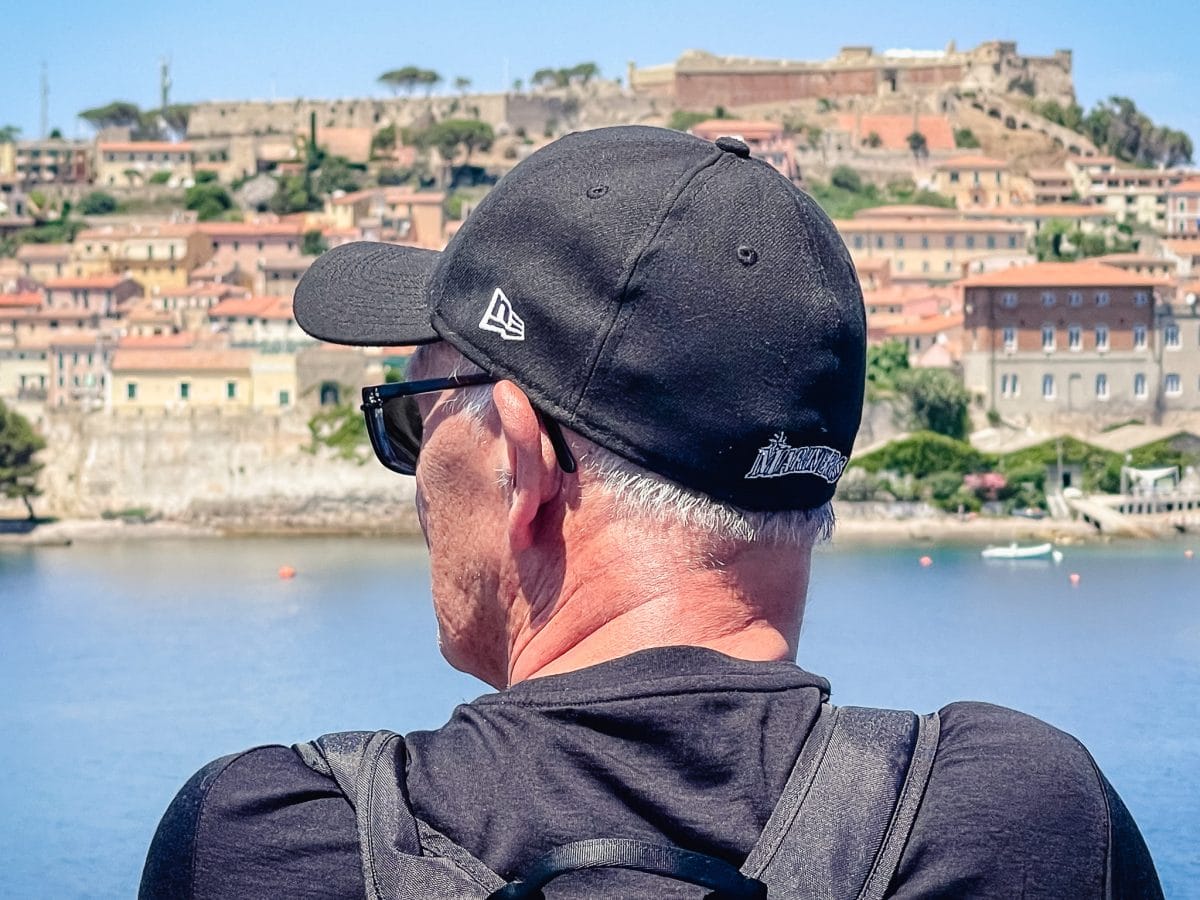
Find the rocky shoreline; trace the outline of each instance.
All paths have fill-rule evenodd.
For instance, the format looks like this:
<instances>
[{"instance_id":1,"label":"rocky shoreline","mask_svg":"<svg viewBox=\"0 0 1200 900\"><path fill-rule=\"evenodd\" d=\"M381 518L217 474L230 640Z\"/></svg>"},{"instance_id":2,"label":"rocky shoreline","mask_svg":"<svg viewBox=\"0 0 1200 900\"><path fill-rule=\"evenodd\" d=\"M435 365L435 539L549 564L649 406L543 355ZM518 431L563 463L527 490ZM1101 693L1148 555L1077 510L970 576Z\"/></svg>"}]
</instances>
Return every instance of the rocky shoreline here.
<instances>
[{"instance_id":1,"label":"rocky shoreline","mask_svg":"<svg viewBox=\"0 0 1200 900\"><path fill-rule=\"evenodd\" d=\"M237 537L381 537L420 538L420 532L414 514L402 514L372 519L357 514L340 520L337 516L270 515L258 518L242 510L239 516L213 516L198 520L161 520L146 522L117 519L65 519L33 525L19 520L0 521L0 546L65 546L75 542L97 542L168 539L215 539ZM867 518L851 515L838 518L833 544L864 544L917 545L939 543L977 545L1048 541L1061 545L1113 541L1085 522L1013 517L959 517L952 515L934 515L902 518Z\"/></svg>"}]
</instances>

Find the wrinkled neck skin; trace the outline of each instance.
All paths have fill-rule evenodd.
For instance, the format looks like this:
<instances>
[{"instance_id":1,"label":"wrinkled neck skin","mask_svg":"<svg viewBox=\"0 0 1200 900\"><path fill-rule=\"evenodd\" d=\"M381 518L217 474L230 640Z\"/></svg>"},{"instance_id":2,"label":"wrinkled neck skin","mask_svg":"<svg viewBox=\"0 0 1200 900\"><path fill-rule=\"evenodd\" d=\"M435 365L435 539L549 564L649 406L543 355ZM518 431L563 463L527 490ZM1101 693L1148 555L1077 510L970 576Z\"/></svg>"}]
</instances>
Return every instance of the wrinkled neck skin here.
<instances>
[{"instance_id":1,"label":"wrinkled neck skin","mask_svg":"<svg viewBox=\"0 0 1200 900\"><path fill-rule=\"evenodd\" d=\"M539 541L514 559L500 590L508 596L508 684L583 668L649 648L677 645L705 647L732 657L754 661L795 659L808 581L812 547L715 543L708 538L654 521L614 518L604 503L586 512L578 506L548 518L560 520L559 540Z\"/></svg>"}]
</instances>

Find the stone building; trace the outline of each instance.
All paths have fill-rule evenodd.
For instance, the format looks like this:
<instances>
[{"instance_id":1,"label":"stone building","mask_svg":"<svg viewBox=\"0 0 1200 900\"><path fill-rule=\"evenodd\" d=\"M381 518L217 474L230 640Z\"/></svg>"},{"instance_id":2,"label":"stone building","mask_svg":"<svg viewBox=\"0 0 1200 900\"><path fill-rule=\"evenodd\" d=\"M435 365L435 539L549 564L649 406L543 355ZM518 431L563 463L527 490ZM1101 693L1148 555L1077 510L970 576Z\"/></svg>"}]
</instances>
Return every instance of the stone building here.
<instances>
[{"instance_id":1,"label":"stone building","mask_svg":"<svg viewBox=\"0 0 1200 900\"><path fill-rule=\"evenodd\" d=\"M165 176L167 185L176 187L190 181L194 175L192 146L185 142L179 143L140 141L136 142L98 142L95 151L95 184L107 187L136 187L146 184L157 175Z\"/></svg>"},{"instance_id":2,"label":"stone building","mask_svg":"<svg viewBox=\"0 0 1200 900\"><path fill-rule=\"evenodd\" d=\"M960 284L964 292L965 327L963 360L965 384L970 391L982 396L986 405L1009 420L1043 420L1074 416L1089 416L1092 420L1151 416L1155 411L1163 379L1156 327L1156 306L1162 299L1164 281L1093 261L1070 263L1043 263L967 277Z\"/></svg>"},{"instance_id":3,"label":"stone building","mask_svg":"<svg viewBox=\"0 0 1200 900\"><path fill-rule=\"evenodd\" d=\"M839 220L834 223L846 244L856 265L882 259L889 261L889 277L892 282L918 281L931 282L956 280L969 271L982 271L1030 262L1032 258L1027 250L1025 229L1021 226L998 221L972 221L961 217L955 210L901 206L863 210L851 220Z\"/></svg>"},{"instance_id":4,"label":"stone building","mask_svg":"<svg viewBox=\"0 0 1200 900\"><path fill-rule=\"evenodd\" d=\"M672 64L643 69L630 65L627 82L635 94L669 100L686 109L711 109L717 106L733 107L824 98L871 97L893 94L912 94L951 89L1002 94L1015 91L1066 104L1074 100L1071 50L1059 50L1049 57L1018 54L1016 42L990 40L969 51L958 51L952 43L943 51L887 50L877 54L870 46L844 46L833 59L818 62L719 56L699 50L688 50Z\"/></svg>"},{"instance_id":5,"label":"stone building","mask_svg":"<svg viewBox=\"0 0 1200 900\"><path fill-rule=\"evenodd\" d=\"M1200 177L1192 177L1169 188L1167 192L1166 233L1173 235L1200 235Z\"/></svg>"}]
</instances>

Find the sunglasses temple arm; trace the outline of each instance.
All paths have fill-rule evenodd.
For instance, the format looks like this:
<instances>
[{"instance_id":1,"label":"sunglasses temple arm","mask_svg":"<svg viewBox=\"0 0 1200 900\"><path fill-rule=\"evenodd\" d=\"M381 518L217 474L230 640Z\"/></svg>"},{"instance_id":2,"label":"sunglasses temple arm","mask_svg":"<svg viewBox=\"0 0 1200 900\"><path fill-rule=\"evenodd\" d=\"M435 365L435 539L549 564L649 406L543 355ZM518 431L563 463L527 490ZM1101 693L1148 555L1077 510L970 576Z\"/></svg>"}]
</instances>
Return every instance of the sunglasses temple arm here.
<instances>
[{"instance_id":1,"label":"sunglasses temple arm","mask_svg":"<svg viewBox=\"0 0 1200 900\"><path fill-rule=\"evenodd\" d=\"M537 414L543 425L554 449L559 466L564 472L571 474L577 471L577 463L566 441L561 428L555 420L545 415L539 410Z\"/></svg>"}]
</instances>

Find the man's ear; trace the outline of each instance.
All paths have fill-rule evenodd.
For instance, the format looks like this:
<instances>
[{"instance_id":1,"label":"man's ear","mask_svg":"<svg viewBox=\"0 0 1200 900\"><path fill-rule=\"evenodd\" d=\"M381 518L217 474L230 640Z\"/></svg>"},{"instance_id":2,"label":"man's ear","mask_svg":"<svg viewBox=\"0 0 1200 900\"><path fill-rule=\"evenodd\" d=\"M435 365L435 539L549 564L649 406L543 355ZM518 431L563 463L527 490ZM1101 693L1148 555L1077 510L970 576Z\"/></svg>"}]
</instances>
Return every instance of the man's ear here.
<instances>
[{"instance_id":1,"label":"man's ear","mask_svg":"<svg viewBox=\"0 0 1200 900\"><path fill-rule=\"evenodd\" d=\"M553 446L542 428L537 413L522 390L510 381L500 381L493 388L493 400L499 416L500 430L511 476L511 492L508 517L509 544L516 550L523 550L532 545L539 513L543 505L556 495L561 486L561 474Z\"/></svg>"}]
</instances>

